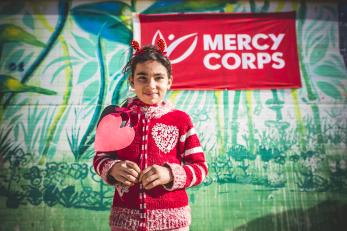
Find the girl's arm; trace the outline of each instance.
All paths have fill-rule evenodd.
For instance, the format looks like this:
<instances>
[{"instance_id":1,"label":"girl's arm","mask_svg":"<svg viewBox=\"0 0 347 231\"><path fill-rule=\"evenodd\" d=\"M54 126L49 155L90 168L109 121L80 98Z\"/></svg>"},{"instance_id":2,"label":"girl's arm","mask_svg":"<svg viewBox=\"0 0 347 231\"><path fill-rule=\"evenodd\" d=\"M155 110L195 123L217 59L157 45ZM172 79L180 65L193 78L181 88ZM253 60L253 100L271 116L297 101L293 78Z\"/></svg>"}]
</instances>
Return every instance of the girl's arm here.
<instances>
[{"instance_id":1,"label":"girl's arm","mask_svg":"<svg viewBox=\"0 0 347 231\"><path fill-rule=\"evenodd\" d=\"M178 150L183 150L181 154L182 160L182 164L168 163L166 164L170 169L173 176L173 180L169 185L163 186L168 190L172 191L172 190L190 187L200 184L205 178L208 173L208 169L207 164L205 160L205 156L195 129L193 125L189 116L187 116L186 127L184 133L180 137L178 143Z\"/></svg>"},{"instance_id":2,"label":"girl's arm","mask_svg":"<svg viewBox=\"0 0 347 231\"><path fill-rule=\"evenodd\" d=\"M93 159L93 164L95 172L108 184L113 185L115 185L116 181L113 177L109 175L109 172L113 165L119 161L117 155L118 154L114 151L115 152L96 152ZM103 111L101 115L97 125L98 125L102 118L111 113L115 110L116 106L114 105L108 105Z\"/></svg>"},{"instance_id":3,"label":"girl's arm","mask_svg":"<svg viewBox=\"0 0 347 231\"><path fill-rule=\"evenodd\" d=\"M133 185L137 180L140 170L136 163L126 160L119 160L118 156L116 151L112 151L110 152L95 152L93 163L94 169L97 174L101 176L101 177L106 183L111 185L122 184L129 186ZM107 115L115 111L116 106L112 105L106 107L102 113L98 125L99 125L100 120Z\"/></svg>"}]
</instances>

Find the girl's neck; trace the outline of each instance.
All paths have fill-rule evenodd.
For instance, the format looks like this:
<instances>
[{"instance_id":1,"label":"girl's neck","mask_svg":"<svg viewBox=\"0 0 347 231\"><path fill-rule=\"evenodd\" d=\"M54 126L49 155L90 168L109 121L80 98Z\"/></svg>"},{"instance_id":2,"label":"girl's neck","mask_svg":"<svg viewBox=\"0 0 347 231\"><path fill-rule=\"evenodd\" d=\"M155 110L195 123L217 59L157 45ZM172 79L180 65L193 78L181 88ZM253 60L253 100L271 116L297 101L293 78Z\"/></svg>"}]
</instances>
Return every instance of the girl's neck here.
<instances>
[{"instance_id":1,"label":"girl's neck","mask_svg":"<svg viewBox=\"0 0 347 231\"><path fill-rule=\"evenodd\" d=\"M128 103L133 104L135 104L139 106L146 107L156 107L165 105L167 103L164 101L162 101L158 103L154 104L148 104L142 101L137 97L135 95L135 97L128 99L131 101L128 101Z\"/></svg>"},{"instance_id":2,"label":"girl's neck","mask_svg":"<svg viewBox=\"0 0 347 231\"><path fill-rule=\"evenodd\" d=\"M157 104L150 105L145 103L141 101L136 97L132 98L129 98L128 101L128 107L131 109L136 109L145 114L146 118L159 118L164 115L168 113L174 109L172 104L169 102L162 101L161 103Z\"/></svg>"}]
</instances>

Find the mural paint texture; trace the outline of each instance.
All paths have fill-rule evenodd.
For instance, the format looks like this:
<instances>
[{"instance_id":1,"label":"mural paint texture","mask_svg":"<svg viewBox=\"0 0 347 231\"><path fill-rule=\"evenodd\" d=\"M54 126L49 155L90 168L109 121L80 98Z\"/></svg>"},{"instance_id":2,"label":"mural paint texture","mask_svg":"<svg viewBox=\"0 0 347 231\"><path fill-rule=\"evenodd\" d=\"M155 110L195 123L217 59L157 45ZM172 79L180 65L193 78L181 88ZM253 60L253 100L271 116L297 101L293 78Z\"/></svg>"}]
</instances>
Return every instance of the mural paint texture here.
<instances>
[{"instance_id":1,"label":"mural paint texture","mask_svg":"<svg viewBox=\"0 0 347 231\"><path fill-rule=\"evenodd\" d=\"M132 12L142 13L199 12L277 12L296 11L296 27L301 76L303 87L299 89L228 91L171 91L167 98L179 108L187 111L192 117L206 154L210 171L209 175L203 184L188 191L192 208L193 223L190 230L336 230L340 227L347 229L345 218L347 207L347 95L346 49L347 33L346 23L347 7L334 1L200 1L81 1L54 0L50 1L2 1L0 5L0 207L1 230L108 230L108 216L114 189L102 182L92 169L93 146L96 124L103 108L110 104L118 104L131 95L122 69L132 52L128 44L132 37Z\"/></svg>"}]
</instances>

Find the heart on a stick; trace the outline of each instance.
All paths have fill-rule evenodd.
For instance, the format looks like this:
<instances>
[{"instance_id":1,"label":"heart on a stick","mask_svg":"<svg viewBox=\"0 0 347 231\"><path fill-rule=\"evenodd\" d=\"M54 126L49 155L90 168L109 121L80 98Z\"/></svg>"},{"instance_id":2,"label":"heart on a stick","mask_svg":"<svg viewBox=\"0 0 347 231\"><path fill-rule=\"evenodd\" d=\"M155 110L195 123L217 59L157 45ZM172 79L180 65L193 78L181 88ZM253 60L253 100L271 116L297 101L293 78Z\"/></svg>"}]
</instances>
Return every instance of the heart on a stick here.
<instances>
[{"instance_id":1,"label":"heart on a stick","mask_svg":"<svg viewBox=\"0 0 347 231\"><path fill-rule=\"evenodd\" d=\"M131 144L135 136L135 132L133 127L127 126L122 125L122 117L117 113L113 113L103 117L101 121L100 121L96 130L94 148L96 152L101 152L116 151L125 148Z\"/></svg>"}]
</instances>

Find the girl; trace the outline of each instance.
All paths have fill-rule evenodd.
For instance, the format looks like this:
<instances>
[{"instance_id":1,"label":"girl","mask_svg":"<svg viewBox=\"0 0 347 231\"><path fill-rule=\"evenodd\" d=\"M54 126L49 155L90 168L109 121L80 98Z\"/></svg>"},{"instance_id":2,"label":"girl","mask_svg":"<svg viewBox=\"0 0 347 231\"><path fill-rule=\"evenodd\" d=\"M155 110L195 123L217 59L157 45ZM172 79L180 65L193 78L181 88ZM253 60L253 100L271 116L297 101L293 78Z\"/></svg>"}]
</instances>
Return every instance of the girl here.
<instances>
[{"instance_id":1,"label":"girl","mask_svg":"<svg viewBox=\"0 0 347 231\"><path fill-rule=\"evenodd\" d=\"M146 46L141 49L133 40L132 45L136 52L125 68L125 72L130 72L128 80L137 97L127 99L121 110L137 114L128 117L132 120L125 126L133 126L135 133L133 140L129 146L113 152L100 152L96 151L93 162L96 173L100 175L105 182L116 187L109 223L112 231L127 230L188 230L191 222L190 208L188 204L188 198L185 189L200 184L204 179L208 171L203 151L196 132L189 116L184 112L173 108L170 103L164 101L165 94L170 88L172 83L171 64L164 52L165 46L162 40L158 43L159 48L154 46ZM115 106L109 106L104 111L100 121L106 114L116 111Z\"/></svg>"}]
</instances>

